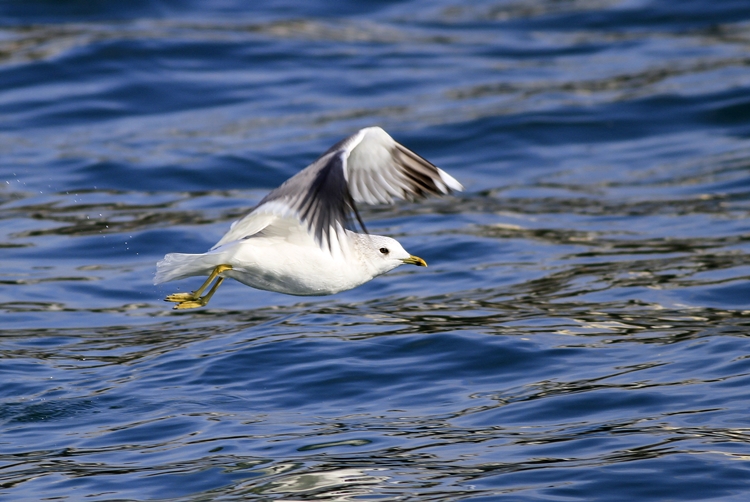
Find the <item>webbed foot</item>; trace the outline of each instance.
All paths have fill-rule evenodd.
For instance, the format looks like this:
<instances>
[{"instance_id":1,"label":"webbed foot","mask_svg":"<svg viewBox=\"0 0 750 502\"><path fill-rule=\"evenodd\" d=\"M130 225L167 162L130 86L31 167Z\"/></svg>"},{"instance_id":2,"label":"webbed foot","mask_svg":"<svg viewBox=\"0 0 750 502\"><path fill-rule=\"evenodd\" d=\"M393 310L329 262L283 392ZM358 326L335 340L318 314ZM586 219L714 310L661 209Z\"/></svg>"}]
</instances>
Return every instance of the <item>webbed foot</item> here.
<instances>
[{"instance_id":1,"label":"webbed foot","mask_svg":"<svg viewBox=\"0 0 750 502\"><path fill-rule=\"evenodd\" d=\"M218 277L222 272L232 269L232 265L223 264L215 267L207 279L199 289L189 293L176 293L168 295L164 300L176 303L173 309L191 309L205 306L223 281L225 277ZM206 295L200 296L203 292L217 277L219 278Z\"/></svg>"}]
</instances>

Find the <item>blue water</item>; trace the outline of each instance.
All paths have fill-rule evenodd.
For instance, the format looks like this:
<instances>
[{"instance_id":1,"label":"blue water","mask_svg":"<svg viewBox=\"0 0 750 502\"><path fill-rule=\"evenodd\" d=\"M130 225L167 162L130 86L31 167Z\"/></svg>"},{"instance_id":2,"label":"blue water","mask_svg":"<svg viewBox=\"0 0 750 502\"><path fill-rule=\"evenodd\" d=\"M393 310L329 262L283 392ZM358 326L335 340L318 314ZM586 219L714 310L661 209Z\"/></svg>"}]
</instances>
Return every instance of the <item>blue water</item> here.
<instances>
[{"instance_id":1,"label":"blue water","mask_svg":"<svg viewBox=\"0 0 750 502\"><path fill-rule=\"evenodd\" d=\"M133 501L297 500L518 501L748 500L750 484L750 3L743 1L548 0L339 2L25 0L0 2L0 487L0 500ZM303 298L258 291L228 280L205 309L175 313L162 297L197 287L201 279L152 286L155 263L168 252L203 252L266 193L360 126L376 125L459 179L468 189L455 197L360 209L370 231L396 237L430 268L402 267L355 290L329 297Z\"/></svg>"}]
</instances>

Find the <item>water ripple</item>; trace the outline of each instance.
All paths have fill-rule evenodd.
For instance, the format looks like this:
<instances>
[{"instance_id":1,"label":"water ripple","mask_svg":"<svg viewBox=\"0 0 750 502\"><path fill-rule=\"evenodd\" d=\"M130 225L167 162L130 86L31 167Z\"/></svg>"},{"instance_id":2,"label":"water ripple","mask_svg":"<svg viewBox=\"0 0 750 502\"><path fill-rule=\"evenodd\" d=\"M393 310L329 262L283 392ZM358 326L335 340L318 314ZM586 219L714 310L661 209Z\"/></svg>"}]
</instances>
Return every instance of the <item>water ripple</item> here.
<instances>
[{"instance_id":1,"label":"water ripple","mask_svg":"<svg viewBox=\"0 0 750 502\"><path fill-rule=\"evenodd\" d=\"M625 3L606 0L403 3L282 3L248 7L235 1L105 4L32 0L0 5L0 222L0 354L4 384L0 389L0 497L16 500L364 500L744 500L748 487L750 374L749 246L748 11L746 2ZM198 278L153 287L154 264L167 252L203 252L269 191L353 129L379 123L400 141L458 177L468 190L456 196L361 210L371 232L395 236L431 267L403 267L354 290L330 297L292 298L226 282L207 308L180 313L161 300L166 294L198 286Z\"/></svg>"}]
</instances>

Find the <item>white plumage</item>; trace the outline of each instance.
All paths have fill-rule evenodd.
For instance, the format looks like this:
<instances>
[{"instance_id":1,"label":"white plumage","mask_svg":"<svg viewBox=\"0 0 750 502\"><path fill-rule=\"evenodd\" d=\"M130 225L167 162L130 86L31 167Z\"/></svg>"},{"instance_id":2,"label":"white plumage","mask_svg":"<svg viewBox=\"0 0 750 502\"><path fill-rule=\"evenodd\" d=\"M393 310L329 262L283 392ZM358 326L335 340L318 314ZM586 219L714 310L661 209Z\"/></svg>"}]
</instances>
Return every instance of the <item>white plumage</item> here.
<instances>
[{"instance_id":1,"label":"white plumage","mask_svg":"<svg viewBox=\"0 0 750 502\"><path fill-rule=\"evenodd\" d=\"M206 304L226 276L255 288L295 295L327 295L353 288L404 263L426 266L424 260L409 254L392 238L367 234L354 202L390 204L396 199L416 200L431 194L446 194L464 189L460 183L445 172L396 142L380 127L368 127L336 144L314 162L271 192L246 216L232 224L228 232L206 254L169 254L157 264L156 284L188 277L208 275L209 279L196 292L168 295L167 300L177 303L175 308L195 308ZM366 233L356 233L346 228L352 213ZM217 282L205 296L200 295L217 278Z\"/></svg>"}]
</instances>

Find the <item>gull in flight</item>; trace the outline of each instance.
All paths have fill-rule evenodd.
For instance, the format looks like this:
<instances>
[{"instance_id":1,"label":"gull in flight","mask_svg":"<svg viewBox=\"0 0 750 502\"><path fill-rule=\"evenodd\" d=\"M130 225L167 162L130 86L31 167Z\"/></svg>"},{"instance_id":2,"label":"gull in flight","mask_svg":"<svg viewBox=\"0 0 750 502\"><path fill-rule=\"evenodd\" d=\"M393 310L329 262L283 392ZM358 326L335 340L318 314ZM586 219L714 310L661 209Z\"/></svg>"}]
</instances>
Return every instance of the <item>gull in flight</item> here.
<instances>
[{"instance_id":1,"label":"gull in flight","mask_svg":"<svg viewBox=\"0 0 750 502\"><path fill-rule=\"evenodd\" d=\"M209 276L202 286L190 293L175 293L166 297L166 301L175 303L174 309L190 309L205 306L226 277L258 289L294 295L330 295L356 287L403 264L426 266L424 259L409 254L394 238L368 234L354 203L391 204L395 199L416 200L431 194L445 194L463 190L462 185L447 173L398 143L380 127L368 127L337 143L310 165L273 190L248 214L232 224L229 230L208 252L201 254L169 253L158 263L154 284L196 276ZM353 213L365 233L357 233L346 228Z\"/></svg>"}]
</instances>

